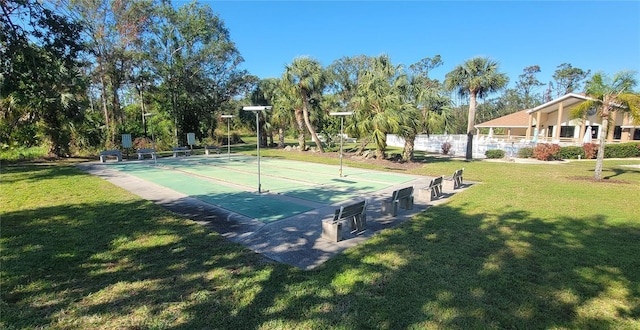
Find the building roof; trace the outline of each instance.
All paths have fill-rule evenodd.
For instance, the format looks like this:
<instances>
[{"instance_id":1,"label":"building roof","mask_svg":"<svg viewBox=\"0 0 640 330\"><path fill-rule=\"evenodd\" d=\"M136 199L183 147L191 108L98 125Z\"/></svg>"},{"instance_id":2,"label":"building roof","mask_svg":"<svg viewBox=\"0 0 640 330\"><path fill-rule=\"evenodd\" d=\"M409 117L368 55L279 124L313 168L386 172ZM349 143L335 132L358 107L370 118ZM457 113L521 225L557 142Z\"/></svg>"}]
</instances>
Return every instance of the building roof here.
<instances>
[{"instance_id":1,"label":"building roof","mask_svg":"<svg viewBox=\"0 0 640 330\"><path fill-rule=\"evenodd\" d=\"M490 120L486 122L475 125L476 128L496 128L500 127L509 128L514 128L518 127L527 128L528 126L528 118L530 109L526 109L514 113Z\"/></svg>"},{"instance_id":2,"label":"building roof","mask_svg":"<svg viewBox=\"0 0 640 330\"><path fill-rule=\"evenodd\" d=\"M568 108L569 107L587 100L592 100L592 98L586 96L585 94L569 93L559 98L552 100L527 111L528 114L532 114L540 111L543 113L550 113L558 110L560 102L562 103L564 108Z\"/></svg>"}]
</instances>

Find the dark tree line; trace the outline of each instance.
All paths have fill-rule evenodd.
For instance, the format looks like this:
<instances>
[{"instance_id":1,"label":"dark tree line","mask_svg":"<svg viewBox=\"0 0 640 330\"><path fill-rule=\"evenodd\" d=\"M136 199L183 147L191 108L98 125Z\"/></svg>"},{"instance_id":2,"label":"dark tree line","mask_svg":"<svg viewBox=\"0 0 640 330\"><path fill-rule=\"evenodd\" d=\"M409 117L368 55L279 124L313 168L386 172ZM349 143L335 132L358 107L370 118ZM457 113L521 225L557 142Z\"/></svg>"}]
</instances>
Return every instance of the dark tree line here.
<instances>
[{"instance_id":1,"label":"dark tree line","mask_svg":"<svg viewBox=\"0 0 640 330\"><path fill-rule=\"evenodd\" d=\"M186 145L186 133L195 133L198 140L214 141L220 114L235 114L234 123L252 130L254 118L238 112L242 103L264 102L274 106L273 111L260 117L265 126L263 144L279 135L278 146L284 146L284 135L297 137L302 149L306 149L305 141L310 138L323 150L318 134L329 138L339 130L338 118L329 116L330 111L351 111L356 114L345 122L346 132L362 141L361 150L369 143L375 144L379 158L384 156L386 134L395 133L412 142L416 134L465 133L469 131L469 120L484 121L541 104L553 93L557 95L579 90L589 73L564 62L555 71L553 84L540 82L536 76L542 70L536 64L525 68L512 89L504 89L506 82L484 90L457 89L464 80L452 81L447 85L428 76L430 70L445 63L441 57L426 58L407 67L395 64L387 56L373 57L364 56L344 57L324 66L312 58L295 58L283 71L283 77L261 80L238 67L243 60L221 18L208 6L194 2L175 9L168 0L95 1L85 0L59 0L54 3L19 0L1 1L0 30L1 53L0 100L0 141L2 147L48 145L52 155L63 156L83 150L118 147L121 133L128 133L148 144L148 128L152 127L159 146ZM470 116L469 99L461 98L459 108L449 92L455 90L462 95L478 94L473 108L475 113ZM407 144L403 158L411 159L413 145ZM497 77L503 77L495 62L494 72ZM458 71L458 78L464 79L464 71Z\"/></svg>"}]
</instances>

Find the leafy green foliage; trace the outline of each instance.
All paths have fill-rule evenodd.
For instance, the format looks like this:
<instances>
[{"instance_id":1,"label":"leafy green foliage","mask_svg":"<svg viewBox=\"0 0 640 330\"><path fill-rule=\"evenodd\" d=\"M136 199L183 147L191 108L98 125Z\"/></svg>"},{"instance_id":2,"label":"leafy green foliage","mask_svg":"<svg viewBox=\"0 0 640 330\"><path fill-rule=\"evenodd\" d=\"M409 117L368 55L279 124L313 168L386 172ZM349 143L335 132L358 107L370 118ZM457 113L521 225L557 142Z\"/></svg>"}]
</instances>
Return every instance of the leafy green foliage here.
<instances>
[{"instance_id":1,"label":"leafy green foliage","mask_svg":"<svg viewBox=\"0 0 640 330\"><path fill-rule=\"evenodd\" d=\"M577 146L563 146L565 147L561 147L557 155L558 159L576 159L581 158L586 159L585 154L583 147Z\"/></svg>"},{"instance_id":2,"label":"leafy green foliage","mask_svg":"<svg viewBox=\"0 0 640 330\"><path fill-rule=\"evenodd\" d=\"M501 159L505 157L505 151L503 150L497 149L493 149L491 150L487 150L485 153L486 157L489 159Z\"/></svg>"},{"instance_id":3,"label":"leafy green foliage","mask_svg":"<svg viewBox=\"0 0 640 330\"><path fill-rule=\"evenodd\" d=\"M534 154L533 149L534 151L534 148L528 147L523 147L525 148L520 148L518 151L518 157L521 158L533 158Z\"/></svg>"},{"instance_id":4,"label":"leafy green foliage","mask_svg":"<svg viewBox=\"0 0 640 330\"><path fill-rule=\"evenodd\" d=\"M636 142L627 142L629 143L611 144L606 144L604 151L604 158L623 158L636 157L640 156L640 143Z\"/></svg>"},{"instance_id":5,"label":"leafy green foliage","mask_svg":"<svg viewBox=\"0 0 640 330\"><path fill-rule=\"evenodd\" d=\"M35 1L8 1L2 5L5 15L0 15L0 33L3 46L0 49L0 55L3 59L0 63L0 106L4 114L0 120L0 141L18 141L26 146L32 146L45 141L49 146L49 152L56 156L68 156L71 137L71 129L69 124L82 118L81 111L85 94L86 78L79 74L81 65L79 58L84 50L81 42L79 25L45 7L42 3ZM26 21L28 26L17 24L13 21Z\"/></svg>"}]
</instances>

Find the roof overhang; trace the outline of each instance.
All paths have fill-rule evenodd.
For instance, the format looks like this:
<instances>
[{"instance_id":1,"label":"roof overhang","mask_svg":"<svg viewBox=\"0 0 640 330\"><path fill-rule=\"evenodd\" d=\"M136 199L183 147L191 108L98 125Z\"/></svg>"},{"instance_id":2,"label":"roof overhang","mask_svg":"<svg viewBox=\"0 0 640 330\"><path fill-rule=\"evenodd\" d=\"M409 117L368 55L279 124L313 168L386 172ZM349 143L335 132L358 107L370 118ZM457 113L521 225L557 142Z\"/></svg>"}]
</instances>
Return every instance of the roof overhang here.
<instances>
[{"instance_id":1,"label":"roof overhang","mask_svg":"<svg viewBox=\"0 0 640 330\"><path fill-rule=\"evenodd\" d=\"M560 104L567 108L582 102L589 100L593 100L592 98L582 95L573 93L569 93L561 97L538 106L532 109L527 111L527 114L532 114L538 112L546 113L550 113L558 110Z\"/></svg>"},{"instance_id":2,"label":"roof overhang","mask_svg":"<svg viewBox=\"0 0 640 330\"><path fill-rule=\"evenodd\" d=\"M479 128L526 128L529 126L525 125L489 125L479 124L474 126L474 127Z\"/></svg>"}]
</instances>

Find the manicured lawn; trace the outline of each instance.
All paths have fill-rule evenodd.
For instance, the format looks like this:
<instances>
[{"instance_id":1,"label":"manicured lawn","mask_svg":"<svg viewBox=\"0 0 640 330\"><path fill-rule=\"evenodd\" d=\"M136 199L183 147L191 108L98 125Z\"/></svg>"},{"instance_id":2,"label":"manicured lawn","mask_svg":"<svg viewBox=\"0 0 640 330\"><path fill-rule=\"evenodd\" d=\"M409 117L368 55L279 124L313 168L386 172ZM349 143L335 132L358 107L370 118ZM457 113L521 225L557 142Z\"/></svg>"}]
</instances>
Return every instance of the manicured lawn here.
<instances>
[{"instance_id":1,"label":"manicured lawn","mask_svg":"<svg viewBox=\"0 0 640 330\"><path fill-rule=\"evenodd\" d=\"M640 215L637 207L640 194L640 169L619 165L640 164L640 160L606 160L603 174L608 180L592 182L594 162L586 161L557 165L532 165L428 158L427 164L411 173L429 175L451 174L457 169L465 166L465 179L479 182L474 187L451 198L448 203L428 209L400 227L380 233L371 240L336 257L314 271L303 271L270 261L191 222L64 163L27 163L3 166L0 173L1 277L0 328L13 329L53 328L182 329L259 329L378 328L382 329L467 328L599 328L640 329ZM297 153L267 150L262 155L295 158ZM335 165L338 158L322 160Z\"/></svg>"}]
</instances>

